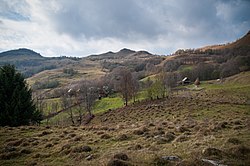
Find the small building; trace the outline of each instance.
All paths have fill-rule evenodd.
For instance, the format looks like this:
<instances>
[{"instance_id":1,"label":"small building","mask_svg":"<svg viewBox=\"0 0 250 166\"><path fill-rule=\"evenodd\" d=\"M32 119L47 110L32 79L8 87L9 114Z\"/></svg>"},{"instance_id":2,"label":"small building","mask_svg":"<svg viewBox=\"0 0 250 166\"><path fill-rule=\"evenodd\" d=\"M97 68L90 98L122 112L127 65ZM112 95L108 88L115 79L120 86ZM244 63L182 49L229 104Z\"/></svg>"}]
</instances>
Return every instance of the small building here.
<instances>
[{"instance_id":1,"label":"small building","mask_svg":"<svg viewBox=\"0 0 250 166\"><path fill-rule=\"evenodd\" d=\"M181 84L183 85L187 85L191 83L190 79L187 77L186 77L182 79Z\"/></svg>"}]
</instances>

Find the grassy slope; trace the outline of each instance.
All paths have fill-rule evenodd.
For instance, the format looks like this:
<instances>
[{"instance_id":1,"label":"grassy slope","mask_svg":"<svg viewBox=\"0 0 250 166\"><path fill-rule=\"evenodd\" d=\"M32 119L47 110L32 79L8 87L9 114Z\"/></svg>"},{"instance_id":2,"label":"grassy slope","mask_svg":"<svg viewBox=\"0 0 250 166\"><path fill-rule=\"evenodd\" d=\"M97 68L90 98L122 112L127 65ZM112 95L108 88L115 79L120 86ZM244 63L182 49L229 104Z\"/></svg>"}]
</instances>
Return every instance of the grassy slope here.
<instances>
[{"instance_id":1,"label":"grassy slope","mask_svg":"<svg viewBox=\"0 0 250 166\"><path fill-rule=\"evenodd\" d=\"M203 89L199 91L182 91L172 94L172 98L153 101L146 101L100 114L87 126L73 127L61 127L54 126L49 128L43 127L20 127L16 128L4 127L0 127L0 165L76 165L105 165L112 157L115 153L124 152L129 156L129 163L136 165L153 165L157 163L157 157L168 155L177 155L182 159L181 163L184 165L202 165L201 158L216 160L228 165L248 165L250 162L250 129L250 107L249 103L250 97L250 87L248 83L250 79L250 71L237 76L229 78L222 85L215 82L200 85ZM82 152L77 149L85 144L92 148L92 152ZM175 138L169 142L168 138L172 133ZM102 103L99 108L105 108L107 104ZM92 159L88 161L86 157L92 154ZM174 165L180 163L177 161L169 164ZM209 147L218 149L213 152Z\"/></svg>"},{"instance_id":2,"label":"grassy slope","mask_svg":"<svg viewBox=\"0 0 250 166\"><path fill-rule=\"evenodd\" d=\"M109 97L103 98L101 100L97 100L94 105L92 109L93 114L101 114L110 110L114 110L120 108L121 108L124 106L124 102L120 94L115 94ZM59 114L48 120L41 121L43 122L41 123L46 125L49 124L68 124L72 122L69 122L69 111L71 110L66 110L68 111ZM47 115L53 113L53 111L59 111L63 108L60 107L60 99L58 98L54 99L47 99L44 101L47 105L46 106L43 110L44 111L44 115ZM146 98L146 92L144 91L141 92L140 91L136 97L136 102L139 101L145 100ZM79 116L78 110L78 106L74 107L76 108L72 108L72 111L75 116ZM52 110L52 104L54 103L58 103L58 109L56 110ZM133 104L134 102L132 98L129 102L129 104ZM86 111L82 110L85 115Z\"/></svg>"},{"instance_id":3,"label":"grassy slope","mask_svg":"<svg viewBox=\"0 0 250 166\"><path fill-rule=\"evenodd\" d=\"M183 71L192 70L193 69L193 65L181 65L178 69L178 71Z\"/></svg>"},{"instance_id":4,"label":"grassy slope","mask_svg":"<svg viewBox=\"0 0 250 166\"><path fill-rule=\"evenodd\" d=\"M123 101L121 97L116 95L113 96L104 98L100 100L97 100L94 106L92 111L94 114L98 114L111 110L123 107ZM42 124L63 124L67 124L71 123L69 120L70 114L69 116L70 110L65 111L67 112L63 112L51 118L47 121L47 120L42 121ZM51 104L52 104L50 100L45 101L48 103L48 107L49 108L45 109L45 115L47 115L51 109ZM77 107L72 108L72 111L75 116L79 116L78 110L79 106L75 106ZM86 111L82 110L82 114L86 114ZM60 103L60 99L58 99L59 101ZM61 109L57 110L58 111Z\"/></svg>"},{"instance_id":5,"label":"grassy slope","mask_svg":"<svg viewBox=\"0 0 250 166\"><path fill-rule=\"evenodd\" d=\"M119 96L115 96L113 97L107 97L97 101L96 102L95 106L94 104L93 113L95 114L102 113L108 111L110 109L115 109L119 108L123 106L123 101L121 97Z\"/></svg>"},{"instance_id":6,"label":"grassy slope","mask_svg":"<svg viewBox=\"0 0 250 166\"><path fill-rule=\"evenodd\" d=\"M35 83L35 81L45 81L49 79L50 80L55 80L59 81L61 86L65 86L70 85L70 83L84 79L91 79L89 80L97 79L105 74L102 70L101 72L101 67L99 63L97 62L87 60L83 60L79 62L78 62L75 64L70 64L63 67L59 69L47 70L39 73L27 79L27 82L31 85ZM63 72L63 68L72 68L78 72L79 73L72 76L65 75Z\"/></svg>"}]
</instances>

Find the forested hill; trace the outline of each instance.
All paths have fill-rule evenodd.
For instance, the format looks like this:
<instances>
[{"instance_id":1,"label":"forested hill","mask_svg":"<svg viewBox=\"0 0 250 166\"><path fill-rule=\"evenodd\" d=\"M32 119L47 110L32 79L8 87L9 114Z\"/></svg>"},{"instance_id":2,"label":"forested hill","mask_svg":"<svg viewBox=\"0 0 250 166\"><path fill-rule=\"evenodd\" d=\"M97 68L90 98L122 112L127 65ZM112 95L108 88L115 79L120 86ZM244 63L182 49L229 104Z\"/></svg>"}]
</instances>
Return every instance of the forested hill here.
<instances>
[{"instance_id":1,"label":"forested hill","mask_svg":"<svg viewBox=\"0 0 250 166\"><path fill-rule=\"evenodd\" d=\"M113 59L113 60L117 59L117 60L121 59L125 59L146 58L154 57L154 55L146 51L136 51L125 48L124 48L117 52L114 52L110 51L102 54L92 55L88 56L87 59L94 60L108 60Z\"/></svg>"},{"instance_id":2,"label":"forested hill","mask_svg":"<svg viewBox=\"0 0 250 166\"><path fill-rule=\"evenodd\" d=\"M136 51L125 48L117 52L113 52L109 51L110 52L95 55L91 55L87 57L78 58L76 57L65 57L67 56L59 57L44 57L40 54L28 49L22 48L23 49L12 50L0 53L0 66L7 64L11 64L15 65L18 70L23 73L26 77L30 77L36 74L45 70L63 70L63 68L72 68L79 70L83 70L87 67L88 68L90 64L94 68L100 66L106 71L108 72L117 67L122 66L129 66L134 69L134 68L138 68L135 70L142 70L145 68L145 64L148 63L159 64L163 59L158 56L151 54L146 51Z\"/></svg>"},{"instance_id":3,"label":"forested hill","mask_svg":"<svg viewBox=\"0 0 250 166\"><path fill-rule=\"evenodd\" d=\"M32 59L37 58L41 59L39 58L43 58L40 54L32 50L24 48L19 48L21 49L11 50L0 53L0 58L11 59L21 60L23 58L30 58Z\"/></svg>"},{"instance_id":4,"label":"forested hill","mask_svg":"<svg viewBox=\"0 0 250 166\"><path fill-rule=\"evenodd\" d=\"M16 68L27 77L30 77L35 74L45 70L48 70L57 68L57 64L55 62L55 58L48 58L44 57L40 54L32 50L25 48L19 48L21 49L11 50L0 53L0 66L4 65L5 64L10 64L15 65Z\"/></svg>"}]
</instances>

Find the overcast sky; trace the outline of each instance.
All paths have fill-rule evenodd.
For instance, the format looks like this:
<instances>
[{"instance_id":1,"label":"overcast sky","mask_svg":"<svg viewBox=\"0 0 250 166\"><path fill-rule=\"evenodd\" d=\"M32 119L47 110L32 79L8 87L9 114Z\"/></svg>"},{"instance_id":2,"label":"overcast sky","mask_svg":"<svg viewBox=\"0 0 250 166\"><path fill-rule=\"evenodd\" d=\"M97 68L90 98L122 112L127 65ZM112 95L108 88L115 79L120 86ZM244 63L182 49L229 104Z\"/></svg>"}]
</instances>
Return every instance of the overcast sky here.
<instances>
[{"instance_id":1,"label":"overcast sky","mask_svg":"<svg viewBox=\"0 0 250 166\"><path fill-rule=\"evenodd\" d=\"M245 34L250 30L250 0L0 0L0 52L11 49L24 48L28 48L40 53L44 56L84 56L111 51L118 51L123 48L129 48L135 50L146 50L155 54L166 55L174 52L180 48L197 48L207 45L225 43L233 41L239 38Z\"/></svg>"}]
</instances>

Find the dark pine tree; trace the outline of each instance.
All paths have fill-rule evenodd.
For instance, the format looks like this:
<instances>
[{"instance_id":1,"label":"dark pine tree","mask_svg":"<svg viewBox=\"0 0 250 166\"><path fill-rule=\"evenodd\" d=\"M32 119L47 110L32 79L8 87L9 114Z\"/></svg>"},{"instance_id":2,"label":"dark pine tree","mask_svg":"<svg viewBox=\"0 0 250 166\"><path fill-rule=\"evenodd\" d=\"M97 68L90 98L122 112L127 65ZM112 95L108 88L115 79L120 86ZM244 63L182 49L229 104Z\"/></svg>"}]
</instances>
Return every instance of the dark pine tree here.
<instances>
[{"instance_id":1,"label":"dark pine tree","mask_svg":"<svg viewBox=\"0 0 250 166\"><path fill-rule=\"evenodd\" d=\"M32 97L32 93L30 89L28 87L26 83L22 74L18 73L13 65L5 65L0 68L0 126L14 126L27 125L33 123L38 123L42 120L42 116L41 114L36 108L33 102Z\"/></svg>"}]
</instances>

